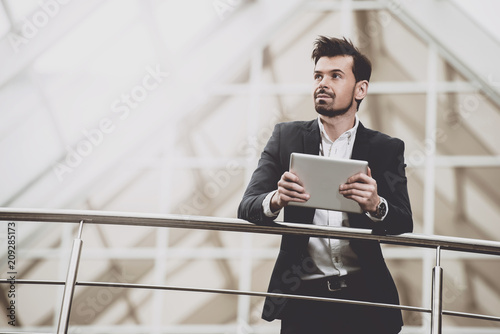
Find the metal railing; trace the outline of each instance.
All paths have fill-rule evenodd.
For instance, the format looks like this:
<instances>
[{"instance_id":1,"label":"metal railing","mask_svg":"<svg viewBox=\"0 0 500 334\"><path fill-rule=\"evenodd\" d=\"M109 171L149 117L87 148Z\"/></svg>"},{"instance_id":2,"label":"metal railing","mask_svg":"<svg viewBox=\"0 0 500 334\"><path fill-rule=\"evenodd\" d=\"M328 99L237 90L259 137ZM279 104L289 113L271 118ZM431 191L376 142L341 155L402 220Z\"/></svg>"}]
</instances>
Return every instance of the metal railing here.
<instances>
[{"instance_id":1,"label":"metal railing","mask_svg":"<svg viewBox=\"0 0 500 334\"><path fill-rule=\"evenodd\" d=\"M446 250L495 255L500 255L500 242L462 238L413 234L405 234L393 236L372 235L370 230L352 228L317 226L306 224L294 224L283 222L277 222L270 226L254 225L242 220L234 219L179 215L171 215L65 210L18 209L0 208L0 221L19 221L65 223L79 224L78 237L74 240L67 274L66 281L40 280L16 280L16 284L64 285L64 290L57 328L57 334L67 333L71 308L75 286L134 288L160 290L184 291L264 297L275 297L344 303L377 307L392 308L431 314L430 334L440 334L442 329L442 315L472 318L500 322L500 316L495 316L442 310L443 270L440 264L442 250ZM77 281L78 269L83 241L81 237L84 224L101 224L142 226L238 232L281 235L285 234L344 239L353 239L376 240L382 243L436 249L436 263L433 269L431 304L429 308L358 301L250 291L185 287L161 285ZM8 279L0 279L0 283L9 283Z\"/></svg>"}]
</instances>

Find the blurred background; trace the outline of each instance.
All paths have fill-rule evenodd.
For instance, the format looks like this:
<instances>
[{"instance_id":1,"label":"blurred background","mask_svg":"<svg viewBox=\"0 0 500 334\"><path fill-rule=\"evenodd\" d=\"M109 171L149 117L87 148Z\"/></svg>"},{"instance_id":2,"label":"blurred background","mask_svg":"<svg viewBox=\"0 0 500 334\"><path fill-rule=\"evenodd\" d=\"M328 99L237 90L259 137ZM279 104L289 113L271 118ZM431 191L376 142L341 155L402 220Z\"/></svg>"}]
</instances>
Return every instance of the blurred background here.
<instances>
[{"instance_id":1,"label":"blurred background","mask_svg":"<svg viewBox=\"0 0 500 334\"><path fill-rule=\"evenodd\" d=\"M276 122L315 119L312 95L313 62L309 59L316 36L349 37L372 62L374 69L367 98L360 108L359 117L366 126L405 140L408 181L416 232L500 241L500 65L500 26L497 15L500 4L493 0L359 0L38 0L0 0L0 205L4 207L95 210L230 217L235 218L237 205ZM280 237L225 232L87 225L78 280L172 285L265 291L277 253ZM141 290L77 287L70 322L70 333L277 333L280 325L259 319L264 300L253 297ZM500 315L500 261L492 256L443 251L445 310ZM18 223L18 279L64 280L75 228L72 224ZM429 306L434 251L384 245L384 253L405 305ZM8 326L6 317L0 317L0 332L13 331L55 332L62 293L62 286L17 286L17 327ZM500 323L444 316L445 333L500 333ZM428 333L429 318L419 313L404 312L405 333ZM1 276L7 275L6 253L1 251ZM6 286L1 286L0 305L7 305ZM6 231L1 231L0 244L6 250Z\"/></svg>"}]
</instances>

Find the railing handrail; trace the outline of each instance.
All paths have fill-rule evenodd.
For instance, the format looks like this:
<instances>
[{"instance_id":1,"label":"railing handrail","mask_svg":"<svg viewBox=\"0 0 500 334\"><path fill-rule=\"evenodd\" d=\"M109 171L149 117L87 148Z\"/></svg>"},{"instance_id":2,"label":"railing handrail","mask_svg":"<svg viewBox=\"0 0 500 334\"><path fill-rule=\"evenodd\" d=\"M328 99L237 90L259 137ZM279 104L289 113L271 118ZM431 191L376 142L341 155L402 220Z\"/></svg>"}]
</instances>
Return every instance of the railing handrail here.
<instances>
[{"instance_id":1,"label":"railing handrail","mask_svg":"<svg viewBox=\"0 0 500 334\"><path fill-rule=\"evenodd\" d=\"M433 279L432 300L431 309L416 307L366 302L370 306L396 308L431 313L431 334L441 334L443 314L489 320L500 321L500 317L447 311L443 311L442 306L443 278L443 270L440 266L440 253L443 249L496 255L500 255L500 242L473 239L431 235L405 234L394 236L376 235L367 229L362 229L339 227L317 226L309 224L294 224L282 222L271 223L265 226L252 224L239 219L178 215L133 213L77 210L59 210L0 208L0 221L20 221L66 223L78 223L80 227L77 237L74 241L65 286L57 334L67 334L70 313L75 285L100 286L206 292L244 295L265 297L274 294L249 291L193 288L167 286L121 283L93 282L76 282L82 246L81 233L84 224L104 224L197 229L268 234L287 234L317 237L329 237L347 239L356 239L375 240L385 243L436 249L436 264L433 270ZM309 299L323 299L318 297L278 294L274 297ZM338 300L327 298L328 301L358 304L365 302L350 300ZM23 280L18 283L35 284L48 282ZM6 279L0 279L0 284L11 283ZM49 282L54 285L60 282Z\"/></svg>"},{"instance_id":2,"label":"railing handrail","mask_svg":"<svg viewBox=\"0 0 500 334\"><path fill-rule=\"evenodd\" d=\"M354 228L321 226L281 222L276 222L270 225L255 225L241 219L167 214L136 213L122 212L81 210L6 208L0 208L0 221L20 221L66 223L79 223L83 220L87 224L102 224L159 227L212 230L269 234L283 234L300 235L316 237L331 237L345 239L355 239L376 240L382 243L429 248L441 247L442 250L450 250L495 255L500 255L500 241L496 241L435 235L427 235L412 233L407 233L399 235L372 235L371 230Z\"/></svg>"}]
</instances>

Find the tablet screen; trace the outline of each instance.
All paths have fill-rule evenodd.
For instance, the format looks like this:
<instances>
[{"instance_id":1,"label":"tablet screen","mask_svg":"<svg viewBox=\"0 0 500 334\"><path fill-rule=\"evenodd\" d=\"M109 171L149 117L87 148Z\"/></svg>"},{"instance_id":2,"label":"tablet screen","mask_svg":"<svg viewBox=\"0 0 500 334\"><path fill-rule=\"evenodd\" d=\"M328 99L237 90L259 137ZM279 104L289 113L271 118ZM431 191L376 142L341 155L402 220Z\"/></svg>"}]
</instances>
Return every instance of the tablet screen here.
<instances>
[{"instance_id":1,"label":"tablet screen","mask_svg":"<svg viewBox=\"0 0 500 334\"><path fill-rule=\"evenodd\" d=\"M321 156L298 153L292 153L290 160L290 171L297 175L304 185L306 192L310 195L310 199L304 203L290 202L289 205L339 211L358 213L363 213L358 203L353 200L346 198L338 192L340 185L346 182L348 178L360 172L367 173L367 168L368 164L366 161L346 159L337 159Z\"/></svg>"}]
</instances>

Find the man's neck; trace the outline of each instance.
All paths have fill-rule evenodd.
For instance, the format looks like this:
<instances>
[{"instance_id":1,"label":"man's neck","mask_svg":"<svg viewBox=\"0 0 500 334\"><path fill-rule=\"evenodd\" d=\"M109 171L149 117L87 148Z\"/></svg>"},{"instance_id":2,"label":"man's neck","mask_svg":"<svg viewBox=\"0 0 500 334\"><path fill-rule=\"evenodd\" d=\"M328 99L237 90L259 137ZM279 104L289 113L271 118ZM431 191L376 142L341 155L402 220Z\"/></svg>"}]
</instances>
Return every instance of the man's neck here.
<instances>
[{"instance_id":1,"label":"man's neck","mask_svg":"<svg viewBox=\"0 0 500 334\"><path fill-rule=\"evenodd\" d=\"M337 116L330 117L322 115L319 115L327 135L333 141L337 140L343 133L349 130L354 127L355 123L355 112L353 113L347 112L346 114Z\"/></svg>"}]
</instances>

